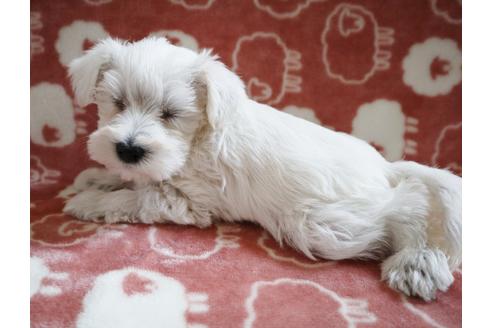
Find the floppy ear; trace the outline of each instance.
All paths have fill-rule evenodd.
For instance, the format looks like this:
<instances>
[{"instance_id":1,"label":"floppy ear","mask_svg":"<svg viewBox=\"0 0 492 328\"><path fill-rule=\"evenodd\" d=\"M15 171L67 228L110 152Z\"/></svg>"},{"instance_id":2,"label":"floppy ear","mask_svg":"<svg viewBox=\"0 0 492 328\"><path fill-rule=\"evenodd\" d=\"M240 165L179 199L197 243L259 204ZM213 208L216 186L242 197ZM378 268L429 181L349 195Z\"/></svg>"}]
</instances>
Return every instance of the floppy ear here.
<instances>
[{"instance_id":1,"label":"floppy ear","mask_svg":"<svg viewBox=\"0 0 492 328\"><path fill-rule=\"evenodd\" d=\"M227 68L224 64L217 60L217 56L211 54L211 50L205 50L200 53L197 61L199 68L197 80L199 88L198 94L205 98L204 104L209 124L215 129L222 127L227 122L229 117L233 117L238 110L238 106L246 97L244 84L238 76Z\"/></svg>"},{"instance_id":2,"label":"floppy ear","mask_svg":"<svg viewBox=\"0 0 492 328\"><path fill-rule=\"evenodd\" d=\"M73 60L69 65L69 74L75 95L76 102L83 107L94 102L94 93L98 82L102 79L102 75L107 68L108 70L112 55L122 47L123 45L121 41L109 38L101 41L88 51L82 56Z\"/></svg>"}]
</instances>

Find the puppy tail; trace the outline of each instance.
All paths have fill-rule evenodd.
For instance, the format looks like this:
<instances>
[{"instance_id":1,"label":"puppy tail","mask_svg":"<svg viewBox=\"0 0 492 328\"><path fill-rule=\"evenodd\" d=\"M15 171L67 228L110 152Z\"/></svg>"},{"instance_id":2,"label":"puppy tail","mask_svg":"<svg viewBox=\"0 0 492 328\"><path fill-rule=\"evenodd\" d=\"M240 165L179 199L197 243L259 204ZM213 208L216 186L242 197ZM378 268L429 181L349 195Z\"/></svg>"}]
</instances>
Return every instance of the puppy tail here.
<instances>
[{"instance_id":1,"label":"puppy tail","mask_svg":"<svg viewBox=\"0 0 492 328\"><path fill-rule=\"evenodd\" d=\"M407 240L400 240L400 245L396 245L396 249L406 246L419 236L425 236L424 242L428 247L441 249L447 256L450 269L454 270L461 264L462 234L462 216L461 212L462 190L462 183L461 178L445 170L428 167L414 162L403 161L390 163L390 181L395 187L395 194L392 201L386 207L390 222L398 216L409 219L404 224L400 224L400 228L404 226L414 228L418 226L414 220L422 219L421 229L415 234L410 231ZM406 233L402 231L410 229L400 229L393 231L393 239L400 239L396 234Z\"/></svg>"}]
</instances>

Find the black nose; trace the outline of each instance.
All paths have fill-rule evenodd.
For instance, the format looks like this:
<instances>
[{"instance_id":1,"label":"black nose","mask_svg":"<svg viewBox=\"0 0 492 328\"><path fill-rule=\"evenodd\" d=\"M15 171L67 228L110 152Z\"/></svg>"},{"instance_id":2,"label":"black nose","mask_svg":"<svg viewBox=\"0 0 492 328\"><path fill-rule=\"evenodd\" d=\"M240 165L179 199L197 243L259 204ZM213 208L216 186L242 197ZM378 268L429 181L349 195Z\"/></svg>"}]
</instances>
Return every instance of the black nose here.
<instances>
[{"instance_id":1,"label":"black nose","mask_svg":"<svg viewBox=\"0 0 492 328\"><path fill-rule=\"evenodd\" d=\"M145 149L139 146L132 144L134 143L130 141L125 143L121 142L116 143L116 152L119 159L124 162L130 164L134 164L138 162L145 157L146 153Z\"/></svg>"}]
</instances>

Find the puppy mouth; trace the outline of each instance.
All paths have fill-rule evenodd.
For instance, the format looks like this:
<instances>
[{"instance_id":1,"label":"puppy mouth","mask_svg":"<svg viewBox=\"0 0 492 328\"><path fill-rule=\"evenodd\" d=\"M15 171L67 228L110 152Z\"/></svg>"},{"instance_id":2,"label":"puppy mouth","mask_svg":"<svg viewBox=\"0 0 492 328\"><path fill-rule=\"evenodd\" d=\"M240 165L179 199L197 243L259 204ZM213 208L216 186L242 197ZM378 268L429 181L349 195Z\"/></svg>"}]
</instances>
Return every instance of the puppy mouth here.
<instances>
[{"instance_id":1,"label":"puppy mouth","mask_svg":"<svg viewBox=\"0 0 492 328\"><path fill-rule=\"evenodd\" d=\"M120 176L123 180L128 181L145 182L143 183L154 182L160 182L169 178L160 170L152 170L152 165L150 155L146 155L146 157L135 163L126 163L120 160L116 166L109 165L105 165L107 169L114 172Z\"/></svg>"},{"instance_id":2,"label":"puppy mouth","mask_svg":"<svg viewBox=\"0 0 492 328\"><path fill-rule=\"evenodd\" d=\"M127 181L150 180L149 179L142 175L137 175L134 173L129 172L131 171L125 170L117 170L116 172L118 173L122 180Z\"/></svg>"},{"instance_id":3,"label":"puppy mouth","mask_svg":"<svg viewBox=\"0 0 492 328\"><path fill-rule=\"evenodd\" d=\"M154 178L144 171L143 171L135 164L126 164L122 163L122 165L114 166L104 165L108 170L115 173L119 175L122 180L126 181L141 182L158 181L162 181L162 179L156 179Z\"/></svg>"}]
</instances>

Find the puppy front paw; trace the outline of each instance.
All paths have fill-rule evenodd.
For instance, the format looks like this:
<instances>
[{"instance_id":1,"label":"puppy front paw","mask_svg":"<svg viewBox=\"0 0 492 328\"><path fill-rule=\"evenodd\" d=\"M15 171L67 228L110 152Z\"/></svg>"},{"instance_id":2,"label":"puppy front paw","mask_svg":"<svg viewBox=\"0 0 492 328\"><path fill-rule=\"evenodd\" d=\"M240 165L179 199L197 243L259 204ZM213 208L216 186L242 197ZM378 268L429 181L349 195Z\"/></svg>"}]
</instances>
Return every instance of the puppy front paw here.
<instances>
[{"instance_id":1,"label":"puppy front paw","mask_svg":"<svg viewBox=\"0 0 492 328\"><path fill-rule=\"evenodd\" d=\"M446 257L443 252L437 249L405 249L391 256L383 262L382 269L382 277L392 289L402 292L408 296L416 296L421 298L428 302L435 299L437 290L446 291L454 280L454 278L449 268Z\"/></svg>"},{"instance_id":2,"label":"puppy front paw","mask_svg":"<svg viewBox=\"0 0 492 328\"><path fill-rule=\"evenodd\" d=\"M116 191L107 192L100 190L85 190L76 195L67 202L63 210L66 213L74 216L82 220L111 223L128 222L138 222L136 217L137 211L137 200L134 190L121 189Z\"/></svg>"},{"instance_id":3,"label":"puppy front paw","mask_svg":"<svg viewBox=\"0 0 492 328\"><path fill-rule=\"evenodd\" d=\"M194 223L193 224L198 227L202 229L210 227L212 224L212 219L209 212L193 211L192 214Z\"/></svg>"},{"instance_id":4,"label":"puppy front paw","mask_svg":"<svg viewBox=\"0 0 492 328\"><path fill-rule=\"evenodd\" d=\"M103 214L94 209L98 208L97 204L99 200L104 192L99 190L86 190L77 194L73 197L67 201L63 209L64 213L71 215L81 220L99 222L103 222Z\"/></svg>"},{"instance_id":5,"label":"puppy front paw","mask_svg":"<svg viewBox=\"0 0 492 328\"><path fill-rule=\"evenodd\" d=\"M94 168L89 168L79 173L72 184L67 186L59 192L58 197L67 199L74 195L86 190L91 190L112 191L124 188L130 188L132 183L123 181L118 175L110 173L107 169L92 167Z\"/></svg>"},{"instance_id":6,"label":"puppy front paw","mask_svg":"<svg viewBox=\"0 0 492 328\"><path fill-rule=\"evenodd\" d=\"M136 216L130 213L125 212L121 211L109 211L104 214L104 222L109 224L122 223L142 223Z\"/></svg>"},{"instance_id":7,"label":"puppy front paw","mask_svg":"<svg viewBox=\"0 0 492 328\"><path fill-rule=\"evenodd\" d=\"M125 184L118 175L111 173L106 169L93 167L94 168L89 168L81 172L75 179L73 185L74 189L78 191L90 190L94 190L111 191L122 188Z\"/></svg>"}]
</instances>

